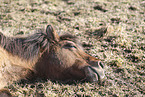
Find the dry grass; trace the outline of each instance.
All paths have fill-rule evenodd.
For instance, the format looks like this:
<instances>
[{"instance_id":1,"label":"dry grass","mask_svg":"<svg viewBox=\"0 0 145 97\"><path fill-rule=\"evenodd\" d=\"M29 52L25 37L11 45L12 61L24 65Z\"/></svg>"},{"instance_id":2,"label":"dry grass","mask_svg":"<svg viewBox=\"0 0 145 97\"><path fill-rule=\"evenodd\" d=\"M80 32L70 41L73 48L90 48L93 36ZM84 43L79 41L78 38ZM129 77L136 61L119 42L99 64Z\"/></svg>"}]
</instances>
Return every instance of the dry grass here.
<instances>
[{"instance_id":1,"label":"dry grass","mask_svg":"<svg viewBox=\"0 0 145 97\"><path fill-rule=\"evenodd\" d=\"M106 78L101 84L93 83L83 83L75 82L72 84L66 84L59 82L53 82L49 80L48 81L38 80L36 82L30 83L26 81L12 84L8 87L12 94L16 95L20 97L32 96L41 97L41 96L54 97L62 96L64 97L71 96L82 97L105 96L122 97L135 96L140 97L145 95L145 79L144 75L145 69L145 2L142 0L80 0L0 0L0 29L6 34L13 35L24 34L28 34L33 32L37 28L44 27L48 24L53 24L56 30L59 34L67 33L71 33L78 36L82 42L92 45L94 47L86 47L85 50L92 55L99 58L105 62L106 66ZM29 84L22 84L26 82Z\"/></svg>"}]
</instances>

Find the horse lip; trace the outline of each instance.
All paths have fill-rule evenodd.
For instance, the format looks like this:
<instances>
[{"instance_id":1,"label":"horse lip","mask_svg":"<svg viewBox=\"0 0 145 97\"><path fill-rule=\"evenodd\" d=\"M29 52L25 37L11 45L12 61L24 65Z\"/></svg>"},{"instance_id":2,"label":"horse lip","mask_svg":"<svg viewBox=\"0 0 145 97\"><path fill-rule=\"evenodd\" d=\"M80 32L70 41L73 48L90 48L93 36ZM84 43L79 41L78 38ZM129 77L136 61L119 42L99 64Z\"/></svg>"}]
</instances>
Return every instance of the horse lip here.
<instances>
[{"instance_id":1,"label":"horse lip","mask_svg":"<svg viewBox=\"0 0 145 97\"><path fill-rule=\"evenodd\" d=\"M85 71L86 75L87 82L88 81L93 82L97 82L99 80L98 75L96 72L94 74L94 69L93 69L89 66L87 66Z\"/></svg>"},{"instance_id":2,"label":"horse lip","mask_svg":"<svg viewBox=\"0 0 145 97\"><path fill-rule=\"evenodd\" d=\"M85 68L86 78L87 80L91 82L98 82L99 81L105 77L104 71L102 67L103 66L88 66Z\"/></svg>"},{"instance_id":3,"label":"horse lip","mask_svg":"<svg viewBox=\"0 0 145 97\"><path fill-rule=\"evenodd\" d=\"M93 72L97 74L99 79L103 79L105 77L104 70L102 68L98 68L93 66L89 66L89 67Z\"/></svg>"}]
</instances>

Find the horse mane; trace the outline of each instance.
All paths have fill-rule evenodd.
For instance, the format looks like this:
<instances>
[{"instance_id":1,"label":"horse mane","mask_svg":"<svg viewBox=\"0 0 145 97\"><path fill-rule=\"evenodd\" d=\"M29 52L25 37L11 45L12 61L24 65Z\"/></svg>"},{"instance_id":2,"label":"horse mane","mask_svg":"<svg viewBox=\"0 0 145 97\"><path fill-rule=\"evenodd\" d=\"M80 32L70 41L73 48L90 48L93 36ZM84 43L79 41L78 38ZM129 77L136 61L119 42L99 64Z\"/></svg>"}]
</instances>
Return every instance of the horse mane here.
<instances>
[{"instance_id":1,"label":"horse mane","mask_svg":"<svg viewBox=\"0 0 145 97\"><path fill-rule=\"evenodd\" d=\"M0 46L6 50L13 55L16 55L22 58L23 59L29 60L32 59L32 60L39 55L40 49L49 49L49 45L47 35L45 31L43 30L45 29L41 29L37 30L37 33L35 33L29 36L25 37L18 38L14 37L10 37L4 36L0 31Z\"/></svg>"},{"instance_id":2,"label":"horse mane","mask_svg":"<svg viewBox=\"0 0 145 97\"><path fill-rule=\"evenodd\" d=\"M40 49L47 50L49 50L49 45L51 41L48 38L46 31L44 29L40 29L38 30L33 34L29 36L25 37L8 37L4 35L0 32L0 46L13 55L15 55L23 59L29 60L33 60L34 59L39 55L40 51ZM70 34L65 34L60 36L60 41L65 40L69 40L74 42L77 43L77 37Z\"/></svg>"}]
</instances>

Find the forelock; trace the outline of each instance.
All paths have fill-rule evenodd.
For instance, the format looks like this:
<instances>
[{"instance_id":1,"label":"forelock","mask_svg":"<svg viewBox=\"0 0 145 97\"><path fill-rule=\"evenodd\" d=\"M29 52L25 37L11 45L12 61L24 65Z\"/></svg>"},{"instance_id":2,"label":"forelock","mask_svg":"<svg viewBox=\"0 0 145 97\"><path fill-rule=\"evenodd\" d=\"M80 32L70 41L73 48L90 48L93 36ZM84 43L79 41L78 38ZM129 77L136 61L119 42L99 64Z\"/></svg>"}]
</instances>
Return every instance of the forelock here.
<instances>
[{"instance_id":1,"label":"forelock","mask_svg":"<svg viewBox=\"0 0 145 97\"><path fill-rule=\"evenodd\" d=\"M65 40L69 40L74 42L77 43L77 37L73 35L69 34L65 34L60 36L60 41Z\"/></svg>"}]
</instances>

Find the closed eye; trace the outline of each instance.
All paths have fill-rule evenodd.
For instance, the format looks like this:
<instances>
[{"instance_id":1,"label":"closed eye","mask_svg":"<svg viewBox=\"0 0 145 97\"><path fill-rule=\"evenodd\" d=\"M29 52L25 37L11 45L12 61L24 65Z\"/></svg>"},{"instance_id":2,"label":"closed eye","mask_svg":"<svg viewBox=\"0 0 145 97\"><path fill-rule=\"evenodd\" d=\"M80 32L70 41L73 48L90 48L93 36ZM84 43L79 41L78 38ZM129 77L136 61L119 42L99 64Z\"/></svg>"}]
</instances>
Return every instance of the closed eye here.
<instances>
[{"instance_id":1,"label":"closed eye","mask_svg":"<svg viewBox=\"0 0 145 97\"><path fill-rule=\"evenodd\" d=\"M68 43L63 46L65 48L75 48L77 47L72 44L72 43Z\"/></svg>"}]
</instances>

